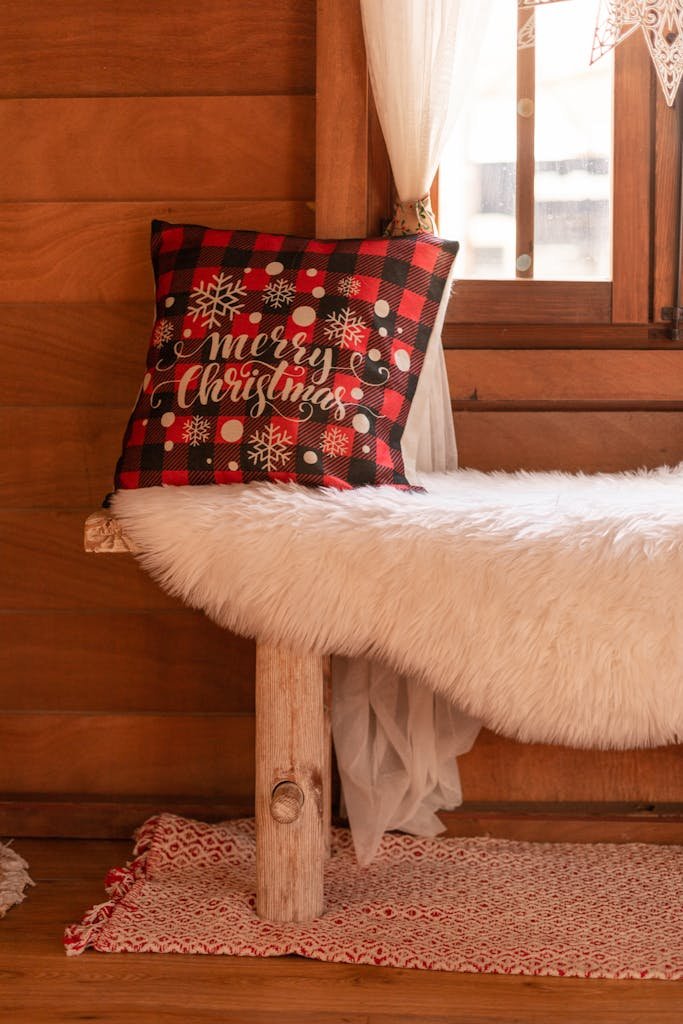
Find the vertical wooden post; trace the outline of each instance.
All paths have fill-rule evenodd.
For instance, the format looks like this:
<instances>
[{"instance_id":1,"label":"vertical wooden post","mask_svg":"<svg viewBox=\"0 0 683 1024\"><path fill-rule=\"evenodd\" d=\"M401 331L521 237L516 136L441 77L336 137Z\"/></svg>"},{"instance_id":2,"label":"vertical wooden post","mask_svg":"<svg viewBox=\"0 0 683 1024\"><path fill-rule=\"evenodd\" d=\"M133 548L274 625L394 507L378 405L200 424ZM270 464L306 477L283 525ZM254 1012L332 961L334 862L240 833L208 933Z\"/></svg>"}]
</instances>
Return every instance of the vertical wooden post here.
<instances>
[{"instance_id":1,"label":"vertical wooden post","mask_svg":"<svg viewBox=\"0 0 683 1024\"><path fill-rule=\"evenodd\" d=\"M516 169L516 245L515 254L516 278L529 279L534 278L534 198L535 154L534 144L535 130L535 46L517 50L517 146ZM535 8L518 10L518 30L520 34L527 25L535 26Z\"/></svg>"},{"instance_id":2,"label":"vertical wooden post","mask_svg":"<svg viewBox=\"0 0 683 1024\"><path fill-rule=\"evenodd\" d=\"M316 85L316 235L322 238L366 237L367 232L368 208L368 81L360 6L359 0L317 0L316 39L317 78Z\"/></svg>"},{"instance_id":3,"label":"vertical wooden post","mask_svg":"<svg viewBox=\"0 0 683 1024\"><path fill-rule=\"evenodd\" d=\"M323 871L329 851L331 802L330 659L299 654L258 644L256 666L256 790L257 914L274 921L307 921L323 913ZM372 157L373 219L388 187L385 151L378 144L377 129L371 146L368 132L369 101L367 71L359 0L317 0L316 185L316 233L318 237L363 237L367 234L369 195L369 161Z\"/></svg>"},{"instance_id":4,"label":"vertical wooden post","mask_svg":"<svg viewBox=\"0 0 683 1024\"><path fill-rule=\"evenodd\" d=\"M654 240L653 255L654 264L652 320L659 323L663 318L661 309L678 305L677 296L683 293L683 279L676 280L677 269L683 277L683 260L681 267L677 268L678 236L678 217L675 212L680 211L681 167L681 138L683 131L683 94L678 98L673 109L667 106L663 91L656 85L655 158L655 187L653 191Z\"/></svg>"},{"instance_id":5,"label":"vertical wooden post","mask_svg":"<svg viewBox=\"0 0 683 1024\"><path fill-rule=\"evenodd\" d=\"M324 658L317 655L299 655L289 651L258 644L256 659L256 818L257 912L260 917L275 921L306 921L321 915L324 907L323 878L329 827L329 777L329 734L325 719Z\"/></svg>"},{"instance_id":6,"label":"vertical wooden post","mask_svg":"<svg viewBox=\"0 0 683 1024\"><path fill-rule=\"evenodd\" d=\"M331 657L324 657L322 661L323 703L323 711L324 729L323 733L324 755L323 780L323 828L325 859L329 858L331 854L332 796L332 741L331 718L332 683Z\"/></svg>"},{"instance_id":7,"label":"vertical wooden post","mask_svg":"<svg viewBox=\"0 0 683 1024\"><path fill-rule=\"evenodd\" d=\"M650 267L652 144L651 113L653 98L653 64L640 32L621 42L615 49L614 160L613 249L612 323L646 324L650 317Z\"/></svg>"}]
</instances>

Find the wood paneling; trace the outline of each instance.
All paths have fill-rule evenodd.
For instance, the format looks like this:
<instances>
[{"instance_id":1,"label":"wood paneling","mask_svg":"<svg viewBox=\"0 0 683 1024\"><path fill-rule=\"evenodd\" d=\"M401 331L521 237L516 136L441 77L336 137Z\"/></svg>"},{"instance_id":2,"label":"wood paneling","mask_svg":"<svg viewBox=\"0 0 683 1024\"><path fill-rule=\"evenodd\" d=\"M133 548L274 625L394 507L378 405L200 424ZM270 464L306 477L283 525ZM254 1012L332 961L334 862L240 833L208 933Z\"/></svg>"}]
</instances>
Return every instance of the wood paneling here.
<instances>
[{"instance_id":1,"label":"wood paneling","mask_svg":"<svg viewBox=\"0 0 683 1024\"><path fill-rule=\"evenodd\" d=\"M0 789L68 794L61 806L74 816L99 794L101 804L128 791L152 812L161 794L190 794L197 808L224 792L241 793L242 805L222 800L224 810L249 810L253 768L253 642L232 636L168 597L128 558L95 558L82 550L83 521L111 487L123 431L140 382L155 302L148 244L151 218L308 235L313 234L315 185L315 0L275 0L266 11L252 0L209 0L192 12L182 3L115 4L9 0L0 14L0 125L6 157L0 170L0 339L4 366L0 430L9 441L0 471L0 671ZM51 827L38 813L33 826Z\"/></svg>"},{"instance_id":2,"label":"wood paneling","mask_svg":"<svg viewBox=\"0 0 683 1024\"><path fill-rule=\"evenodd\" d=\"M313 209L303 201L277 200L232 200L217 202L203 202L37 203L3 204L0 208L0 249L5 253L0 268L0 302L89 302L148 301L154 293L149 251L150 220L154 218L224 227L308 235L313 234Z\"/></svg>"},{"instance_id":3,"label":"wood paneling","mask_svg":"<svg viewBox=\"0 0 683 1024\"><path fill-rule=\"evenodd\" d=\"M650 319L650 260L652 220L651 185L651 116L653 69L649 54L640 37L640 32L623 41L615 50L615 81L613 170L614 178L612 214L613 226L612 262L613 266L612 319L614 323L640 323Z\"/></svg>"},{"instance_id":4,"label":"wood paneling","mask_svg":"<svg viewBox=\"0 0 683 1024\"><path fill-rule=\"evenodd\" d=\"M254 642L235 636L211 623L203 614L189 610L158 612L119 612L78 610L58 614L49 611L0 613L0 707L7 711L198 712L254 712Z\"/></svg>"},{"instance_id":5,"label":"wood paneling","mask_svg":"<svg viewBox=\"0 0 683 1024\"><path fill-rule=\"evenodd\" d=\"M580 750L557 746L518 743L483 730L471 751L458 759L464 798L470 801L568 802L634 801L683 803L683 746L671 746L632 751L608 751Z\"/></svg>"},{"instance_id":6,"label":"wood paneling","mask_svg":"<svg viewBox=\"0 0 683 1024\"><path fill-rule=\"evenodd\" d=\"M212 200L235 198L310 200L314 198L314 130L315 102L312 96L246 96L0 100L0 137L25 139L23 146L6 147L0 172L0 202L10 201ZM250 131L235 131L235 125L249 125Z\"/></svg>"},{"instance_id":7,"label":"wood paneling","mask_svg":"<svg viewBox=\"0 0 683 1024\"><path fill-rule=\"evenodd\" d=\"M89 793L75 793L64 795L25 794L0 796L0 835L72 837L95 839L112 838L129 839L145 820L162 810L202 821L219 821L231 818L253 816L253 799L250 795L236 800L177 797L168 793L125 798L110 794L105 797L96 797Z\"/></svg>"},{"instance_id":8,"label":"wood paneling","mask_svg":"<svg viewBox=\"0 0 683 1024\"><path fill-rule=\"evenodd\" d=\"M509 801L477 802L466 800L456 811L439 813L449 836L480 835L534 842L644 842L660 844L683 844L683 812L681 804L592 802L580 803L554 803ZM251 796L229 800L176 797L169 795L135 798L22 794L0 800L0 835L73 837L98 839L111 838L129 839L144 821L161 810L209 822L254 815ZM29 848L28 857L34 878L40 877L40 868ZM25 840L21 845L22 853L26 847Z\"/></svg>"},{"instance_id":9,"label":"wood paneling","mask_svg":"<svg viewBox=\"0 0 683 1024\"><path fill-rule=\"evenodd\" d=\"M368 99L369 106L368 115L368 185L367 208L367 234L373 236L381 235L392 213L392 192L393 182L390 163L375 104L370 91Z\"/></svg>"},{"instance_id":10,"label":"wood paneling","mask_svg":"<svg viewBox=\"0 0 683 1024\"><path fill-rule=\"evenodd\" d=\"M680 115L677 107L668 108L662 89L656 89L655 156L655 174L656 186L654 191L653 304L652 316L655 321L662 319L662 308L676 305L677 283L675 279L679 241L678 234L678 216L671 213L680 211L681 134L680 129Z\"/></svg>"},{"instance_id":11,"label":"wood paneling","mask_svg":"<svg viewBox=\"0 0 683 1024\"><path fill-rule=\"evenodd\" d=\"M149 793L238 802L252 799L254 771L254 718L250 715L210 714L142 714L132 713L6 713L3 725L4 790L14 794L39 794L87 793L97 796L147 797ZM665 747L644 751L586 751L532 744L519 744L484 731L471 751L459 760L464 797L473 801L568 801L683 802L683 747Z\"/></svg>"},{"instance_id":12,"label":"wood paneling","mask_svg":"<svg viewBox=\"0 0 683 1024\"><path fill-rule=\"evenodd\" d=\"M5 0L2 6L2 29L0 33L1 95L12 97L117 96L162 96L290 93L313 93L315 86L315 0L269 0L266 12L260 0L206 0L190 8L184 0L117 0L116 4L100 0L60 0L59 5L40 0Z\"/></svg>"},{"instance_id":13,"label":"wood paneling","mask_svg":"<svg viewBox=\"0 0 683 1024\"><path fill-rule=\"evenodd\" d=\"M0 403L9 406L118 406L131 410L142 378L154 311L152 282L146 302L102 303L63 303L52 305L37 303L0 303L0 337L9 340L3 348L4 373L0 384ZM122 420L119 424L122 432L126 422Z\"/></svg>"},{"instance_id":14,"label":"wood paneling","mask_svg":"<svg viewBox=\"0 0 683 1024\"><path fill-rule=\"evenodd\" d=\"M78 610L168 610L182 607L179 601L166 596L161 590L138 566L132 558L88 555L83 550L83 525L87 514L92 511L91 507L67 510L45 509L0 510L0 562L4 570L0 574L0 608L10 610L45 610L49 611Z\"/></svg>"},{"instance_id":15,"label":"wood paneling","mask_svg":"<svg viewBox=\"0 0 683 1024\"><path fill-rule=\"evenodd\" d=\"M525 281L494 281L456 280L445 322L478 323L522 323L526 324L591 323L609 323L611 306L611 285L607 282L573 282L570 291L563 282L529 280Z\"/></svg>"},{"instance_id":16,"label":"wood paneling","mask_svg":"<svg viewBox=\"0 0 683 1024\"><path fill-rule=\"evenodd\" d=\"M147 796L153 792L162 800L163 794L222 799L253 794L254 720L252 715L100 713L28 713L14 712L3 715L3 790L12 793L86 793L94 795Z\"/></svg>"},{"instance_id":17,"label":"wood paneling","mask_svg":"<svg viewBox=\"0 0 683 1024\"><path fill-rule=\"evenodd\" d=\"M22 444L9 446L0 466L0 487L5 507L49 506L53 507L98 506L107 493L113 489L113 473L120 450L123 433L130 410L125 408L70 407L0 408L0 431L5 438L14 435L22 438Z\"/></svg>"},{"instance_id":18,"label":"wood paneling","mask_svg":"<svg viewBox=\"0 0 683 1024\"><path fill-rule=\"evenodd\" d=\"M628 402L634 405L646 403L680 403L683 409L683 351L670 352L604 351L495 351L465 349L447 352L446 361L451 396L454 401L474 408L479 403L610 403Z\"/></svg>"},{"instance_id":19,"label":"wood paneling","mask_svg":"<svg viewBox=\"0 0 683 1024\"><path fill-rule=\"evenodd\" d=\"M616 843L636 842L662 844L679 844L683 842L683 816L680 803L673 805L671 810L665 805L620 804L588 802L581 804L532 802L528 803L466 802L453 812L442 812L439 816L446 827L446 834L453 836L474 836L481 835L527 842Z\"/></svg>"},{"instance_id":20,"label":"wood paneling","mask_svg":"<svg viewBox=\"0 0 683 1024\"><path fill-rule=\"evenodd\" d=\"M563 470L575 472L615 472L643 467L654 468L662 464L674 465L683 460L683 413L679 412L457 412L454 418L461 467L485 470Z\"/></svg>"},{"instance_id":21,"label":"wood paneling","mask_svg":"<svg viewBox=\"0 0 683 1024\"><path fill-rule=\"evenodd\" d=\"M442 338L445 348L482 348L523 350L531 348L602 349L634 349L651 350L660 348L670 350L683 349L683 341L671 342L668 329L662 325L654 325L646 323L634 325L599 325L582 323L574 325L532 324L464 324L449 323L444 328Z\"/></svg>"},{"instance_id":22,"label":"wood paneling","mask_svg":"<svg viewBox=\"0 0 683 1024\"><path fill-rule=\"evenodd\" d=\"M343 5L333 0L317 0L317 68L316 165L316 234L320 237L363 237L367 232L368 208L368 81L359 0L347 0Z\"/></svg>"},{"instance_id":23,"label":"wood paneling","mask_svg":"<svg viewBox=\"0 0 683 1024\"><path fill-rule=\"evenodd\" d=\"M565 469L575 471L612 471L679 463L683 457L683 411L501 412L466 412L455 413L462 464L488 468ZM0 410L0 430L22 436L22 446L10 446L0 471L5 507L23 508L29 505L48 505L56 508L97 506L111 487L112 475L129 409L109 409L58 407L54 408ZM517 377L521 387L524 380L523 366ZM663 394L670 394L663 379L660 384Z\"/></svg>"}]
</instances>

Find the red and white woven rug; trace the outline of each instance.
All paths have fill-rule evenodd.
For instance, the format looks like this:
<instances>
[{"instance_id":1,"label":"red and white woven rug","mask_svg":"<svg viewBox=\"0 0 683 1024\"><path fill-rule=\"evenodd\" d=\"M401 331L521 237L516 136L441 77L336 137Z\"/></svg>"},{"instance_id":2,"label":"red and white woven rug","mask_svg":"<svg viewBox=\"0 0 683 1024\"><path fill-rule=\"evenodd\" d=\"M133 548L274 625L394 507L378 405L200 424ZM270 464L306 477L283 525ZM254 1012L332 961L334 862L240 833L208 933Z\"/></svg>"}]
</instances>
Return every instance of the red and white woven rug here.
<instances>
[{"instance_id":1,"label":"red and white woven rug","mask_svg":"<svg viewBox=\"0 0 683 1024\"><path fill-rule=\"evenodd\" d=\"M92 909L81 922L65 930L66 954L78 955L88 947L107 952L158 952L277 956L291 954L327 961L453 971L607 978L683 979L683 846L544 844L480 838L418 839L402 835L385 835L376 859L365 869L357 865L349 832L335 829L325 883L326 911L322 917L309 924L275 924L260 920L255 913L255 840L253 819L211 825L164 814L148 820L138 832L134 858L127 867L110 870L105 883L111 900Z\"/></svg>"}]
</instances>

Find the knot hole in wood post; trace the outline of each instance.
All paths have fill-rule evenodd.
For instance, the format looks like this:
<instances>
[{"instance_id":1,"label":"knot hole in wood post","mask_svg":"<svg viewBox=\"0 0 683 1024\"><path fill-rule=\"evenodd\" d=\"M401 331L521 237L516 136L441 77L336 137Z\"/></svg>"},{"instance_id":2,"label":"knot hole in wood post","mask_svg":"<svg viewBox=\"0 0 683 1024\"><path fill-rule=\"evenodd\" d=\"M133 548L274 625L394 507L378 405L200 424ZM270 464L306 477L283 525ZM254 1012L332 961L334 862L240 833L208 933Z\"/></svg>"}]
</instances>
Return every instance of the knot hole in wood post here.
<instances>
[{"instance_id":1,"label":"knot hole in wood post","mask_svg":"<svg viewBox=\"0 0 683 1024\"><path fill-rule=\"evenodd\" d=\"M271 793L270 812L273 819L281 824L291 824L300 817L305 798L302 790L296 783L289 781L283 781L275 786Z\"/></svg>"}]
</instances>

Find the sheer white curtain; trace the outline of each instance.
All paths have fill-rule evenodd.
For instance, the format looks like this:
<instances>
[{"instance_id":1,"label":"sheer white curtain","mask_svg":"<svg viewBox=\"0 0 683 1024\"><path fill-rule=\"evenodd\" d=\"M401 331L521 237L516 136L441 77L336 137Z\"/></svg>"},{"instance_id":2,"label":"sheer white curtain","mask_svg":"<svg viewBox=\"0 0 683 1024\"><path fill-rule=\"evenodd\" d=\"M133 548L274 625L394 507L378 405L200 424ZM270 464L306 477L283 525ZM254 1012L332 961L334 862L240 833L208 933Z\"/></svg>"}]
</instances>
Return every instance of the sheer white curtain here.
<instances>
[{"instance_id":1,"label":"sheer white curtain","mask_svg":"<svg viewBox=\"0 0 683 1024\"><path fill-rule=\"evenodd\" d=\"M395 829L430 836L443 829L435 811L459 805L462 799L456 756L470 749L480 725L417 682L372 662L334 658L332 724L343 793L359 862L371 861L384 830ZM437 231L428 197L442 152L467 93L467 87L488 16L489 0L361 0L365 42L372 88L400 200L390 230L393 234ZM402 445L408 478L417 483L429 472L446 472L457 467L457 454L439 323L431 338Z\"/></svg>"},{"instance_id":2,"label":"sheer white curtain","mask_svg":"<svg viewBox=\"0 0 683 1024\"><path fill-rule=\"evenodd\" d=\"M436 173L443 150L467 95L467 87L478 56L479 44L485 32L490 0L360 0L371 85L391 164L398 197L404 203L413 203L427 196Z\"/></svg>"}]
</instances>

